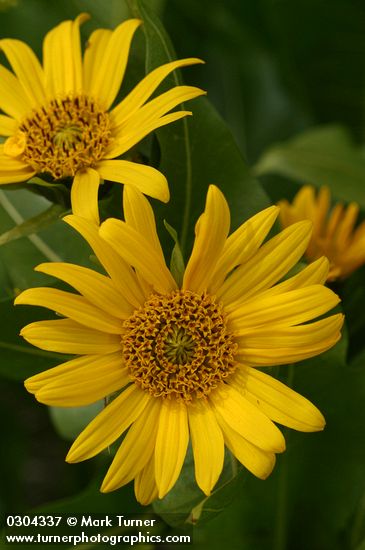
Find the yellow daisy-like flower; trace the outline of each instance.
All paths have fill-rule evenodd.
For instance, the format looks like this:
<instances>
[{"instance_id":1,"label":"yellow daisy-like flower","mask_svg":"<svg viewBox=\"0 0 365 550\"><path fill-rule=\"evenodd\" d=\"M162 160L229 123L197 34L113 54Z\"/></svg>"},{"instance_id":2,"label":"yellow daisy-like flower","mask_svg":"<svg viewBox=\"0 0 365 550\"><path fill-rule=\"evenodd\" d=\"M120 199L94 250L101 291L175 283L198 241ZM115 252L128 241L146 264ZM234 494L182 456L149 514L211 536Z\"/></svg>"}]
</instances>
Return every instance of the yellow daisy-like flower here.
<instances>
[{"instance_id":1,"label":"yellow daisy-like flower","mask_svg":"<svg viewBox=\"0 0 365 550\"><path fill-rule=\"evenodd\" d=\"M285 450L284 437L274 422L305 432L323 430L325 422L319 410L305 398L264 372L260 367L290 363L314 356L332 347L339 339L344 316L338 314L310 322L338 304L339 297L323 285L328 273L328 260L321 258L289 279L282 279L301 257L310 238L311 222L298 222L262 244L277 216L278 207L272 206L252 217L229 236L230 214L225 198L215 185L209 188L205 211L197 222L195 243L179 288L166 265L157 234L153 212L147 200L138 190L130 186L124 188L124 221L109 218L99 228L81 217L69 216L65 220L88 241L108 275L103 275L86 268L64 263L41 264L36 270L58 278L74 287L79 294L48 288L28 289L18 296L15 303L48 307L67 318L36 322L22 329L21 334L27 341L45 350L75 354L79 357L28 379L25 386L42 403L58 406L82 406L113 394L113 399L76 439L67 456L68 462L78 462L94 456L113 443L128 429L100 488L105 492L114 490L134 479L136 497L143 505L164 496L174 485L179 476L191 438L197 484L208 496L222 472L225 444L247 469L260 478L265 478L272 472L276 454Z\"/></svg>"},{"instance_id":2,"label":"yellow daisy-like flower","mask_svg":"<svg viewBox=\"0 0 365 550\"><path fill-rule=\"evenodd\" d=\"M346 278L359 267L365 263L365 222L363 222L354 230L360 207L355 202L351 203L345 208L343 204L337 202L330 213L331 198L329 188L321 187L317 194L312 186L307 185L302 187L290 204L287 200L279 200L280 214L280 220L283 227L287 227L293 223L307 219L313 222L313 232L305 254L310 261L314 260L324 255L329 259L330 267L327 281Z\"/></svg>"},{"instance_id":3,"label":"yellow daisy-like flower","mask_svg":"<svg viewBox=\"0 0 365 550\"><path fill-rule=\"evenodd\" d=\"M115 160L155 129L192 113L187 111L169 112L179 104L206 93L196 87L177 86L151 100L151 96L166 77L177 68L203 62L194 58L176 61L160 66L147 75L119 104L111 108L123 80L132 38L141 21L137 19L126 20L114 30L98 29L91 34L84 56L81 50L79 25L90 17L83 13L73 21L64 21L46 35L43 45L43 68L31 49L24 42L13 39L0 39L0 48L6 56L15 74L0 65L0 108L5 114L0 114L0 136L8 137L0 147L0 184L26 181L37 173L51 174L55 180L67 177L74 177L71 194L73 213L99 222L97 199L100 178L136 186L141 192L165 202L170 199L166 178L154 168L125 160Z\"/></svg>"}]
</instances>

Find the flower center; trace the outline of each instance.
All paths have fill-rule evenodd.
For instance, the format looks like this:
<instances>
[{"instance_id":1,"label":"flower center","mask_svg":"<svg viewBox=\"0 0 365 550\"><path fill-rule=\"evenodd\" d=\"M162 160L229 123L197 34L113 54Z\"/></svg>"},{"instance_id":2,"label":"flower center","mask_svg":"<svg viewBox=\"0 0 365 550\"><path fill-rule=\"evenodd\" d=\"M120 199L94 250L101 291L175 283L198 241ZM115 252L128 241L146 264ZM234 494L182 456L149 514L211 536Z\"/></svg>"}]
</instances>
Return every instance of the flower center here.
<instances>
[{"instance_id":1,"label":"flower center","mask_svg":"<svg viewBox=\"0 0 365 550\"><path fill-rule=\"evenodd\" d=\"M156 397L181 399L189 403L195 398L200 398L207 395L236 370L234 357L238 348L233 336L227 329L225 315L221 306L209 295L180 290L167 295L154 295L124 323L125 332L122 337L124 359L132 380L144 390Z\"/></svg>"},{"instance_id":2,"label":"flower center","mask_svg":"<svg viewBox=\"0 0 365 550\"><path fill-rule=\"evenodd\" d=\"M111 140L110 120L108 114L99 108L95 101L83 95L76 95L50 101L48 105L36 111L24 121L20 125L18 133L6 141L4 151L10 155L20 155L22 161L28 164L39 173L49 173L56 179L75 175L78 170L92 166L103 158L104 153Z\"/></svg>"}]
</instances>

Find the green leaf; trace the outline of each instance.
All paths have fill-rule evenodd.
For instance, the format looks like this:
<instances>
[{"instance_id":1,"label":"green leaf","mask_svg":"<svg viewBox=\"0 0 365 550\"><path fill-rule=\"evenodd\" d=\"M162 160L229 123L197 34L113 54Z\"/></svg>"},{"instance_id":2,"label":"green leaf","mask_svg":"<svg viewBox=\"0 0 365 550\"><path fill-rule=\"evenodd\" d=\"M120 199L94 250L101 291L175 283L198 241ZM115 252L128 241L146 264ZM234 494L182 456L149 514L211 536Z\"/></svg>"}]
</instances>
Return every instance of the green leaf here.
<instances>
[{"instance_id":1,"label":"green leaf","mask_svg":"<svg viewBox=\"0 0 365 550\"><path fill-rule=\"evenodd\" d=\"M254 174L261 175L276 173L303 183L308 183L319 187L326 184L337 198L347 201L355 201L365 208L364 182L365 178L365 159L359 150L354 146L348 133L344 128L337 126L321 126L307 131L285 142L273 146L264 153L254 168Z\"/></svg>"},{"instance_id":2,"label":"green leaf","mask_svg":"<svg viewBox=\"0 0 365 550\"><path fill-rule=\"evenodd\" d=\"M172 490L162 500L156 500L153 504L154 511L160 515L167 523L173 527L181 526L188 523L196 525L211 519L222 511L234 498L240 490L244 477L242 467L237 465L237 462L228 450L226 450L224 465L219 481L209 497L206 497L196 484L194 472L194 460L191 445L189 445L187 455L180 476Z\"/></svg>"},{"instance_id":3,"label":"green leaf","mask_svg":"<svg viewBox=\"0 0 365 550\"><path fill-rule=\"evenodd\" d=\"M168 224L166 220L164 220L164 224L166 229L174 241L175 243L174 247L171 254L170 270L175 280L179 287L183 286L182 285L185 268L184 261L180 245L178 238L178 234L174 228Z\"/></svg>"},{"instance_id":4,"label":"green leaf","mask_svg":"<svg viewBox=\"0 0 365 550\"><path fill-rule=\"evenodd\" d=\"M250 216L268 205L269 201L259 184L251 175L229 130L210 103L204 97L189 102L181 108L193 111L193 116L166 126L156 131L160 150L159 170L166 175L170 186L171 198L168 205L156 204L155 210L159 219L168 219L181 237L181 247L184 254L191 246L194 234L194 225L197 218L203 211L208 185L215 184L223 191L231 207L232 226L236 227ZM129 0L133 15L144 20L143 28L146 36L146 68L148 72L154 68L176 58L170 40L160 22L149 8L148 3L142 0ZM158 91L160 92L182 83L179 72L175 72ZM184 75L188 81L188 69L184 69ZM164 244L169 244L161 237Z\"/></svg>"},{"instance_id":5,"label":"green leaf","mask_svg":"<svg viewBox=\"0 0 365 550\"><path fill-rule=\"evenodd\" d=\"M90 405L79 407L69 407L65 408L61 407L49 407L50 416L53 424L60 436L68 440L74 440L79 434L104 407L104 401L102 400Z\"/></svg>"}]
</instances>

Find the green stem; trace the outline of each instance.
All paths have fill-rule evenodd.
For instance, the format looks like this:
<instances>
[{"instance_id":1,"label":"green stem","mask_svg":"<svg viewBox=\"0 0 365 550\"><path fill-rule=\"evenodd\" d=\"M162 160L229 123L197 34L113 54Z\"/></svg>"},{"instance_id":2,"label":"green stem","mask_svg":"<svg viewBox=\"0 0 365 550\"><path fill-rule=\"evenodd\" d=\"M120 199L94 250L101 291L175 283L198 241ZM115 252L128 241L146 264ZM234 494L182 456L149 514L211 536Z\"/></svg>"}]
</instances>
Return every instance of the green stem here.
<instances>
[{"instance_id":1,"label":"green stem","mask_svg":"<svg viewBox=\"0 0 365 550\"><path fill-rule=\"evenodd\" d=\"M276 518L274 530L273 550L284 550L287 548L288 526L288 491L289 485L288 481L289 467L289 462L287 452L281 457L281 461L279 473L277 495ZM288 366L287 382L286 382L289 387L293 387L294 371L293 365ZM286 437L287 443L289 439L289 431Z\"/></svg>"}]
</instances>

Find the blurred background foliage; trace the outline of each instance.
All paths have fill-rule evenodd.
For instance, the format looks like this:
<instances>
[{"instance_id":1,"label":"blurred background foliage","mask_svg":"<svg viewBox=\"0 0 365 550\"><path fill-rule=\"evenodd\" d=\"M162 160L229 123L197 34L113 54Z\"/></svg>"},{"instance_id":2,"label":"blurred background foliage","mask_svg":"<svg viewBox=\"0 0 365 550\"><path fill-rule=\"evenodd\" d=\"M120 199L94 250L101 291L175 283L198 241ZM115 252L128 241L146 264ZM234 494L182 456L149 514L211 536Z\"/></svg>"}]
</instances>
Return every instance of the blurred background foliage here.
<instances>
[{"instance_id":1,"label":"blurred background foliage","mask_svg":"<svg viewBox=\"0 0 365 550\"><path fill-rule=\"evenodd\" d=\"M269 203L284 197L292 198L301 184L329 185L336 200L360 202L364 219L365 197L365 78L365 3L359 0L221 0L129 0L0 0L0 36L25 39L40 56L43 36L52 26L85 10L93 16L83 30L84 38L97 26L113 27L131 14L144 18L146 30L134 42L123 93L147 71L175 55L157 20L161 18L178 57L202 57L207 65L184 69L184 82L206 88L209 100L200 99L189 105L195 117L160 130L133 152L160 168L169 180L173 200L165 207L154 202L166 254L170 253L174 242L163 228L163 217L177 229L186 254L191 246L194 222L203 206L207 186L212 182L221 187L230 202L233 226ZM273 373L312 400L323 412L328 422L324 433L306 434L286 431L288 452L279 457L275 472L263 483L227 460L217 492L205 500L193 482L191 456L187 458L183 474L173 491L153 508L164 518L166 531L184 523L194 521L194 547L258 550L365 550L365 345L365 267L334 288L340 294L347 321L344 338L332 351L292 367L276 368ZM103 404L76 410L46 409L25 392L22 383L25 377L60 363L64 358L28 347L17 335L24 324L47 316L36 308L12 308L13 295L26 287L51 283L31 269L42 261L59 259L96 266L85 243L58 218L68 207L67 191L44 187L36 181L31 190L0 189L0 359L2 436L0 513L48 512L140 512L129 486L107 496L97 492L101 476L110 460L107 454L87 462L70 466L63 462L70 442ZM103 215L120 215L120 186L112 187L101 202ZM192 189L190 204L186 199L186 188ZM167 86L177 83L172 76Z\"/></svg>"}]
</instances>

